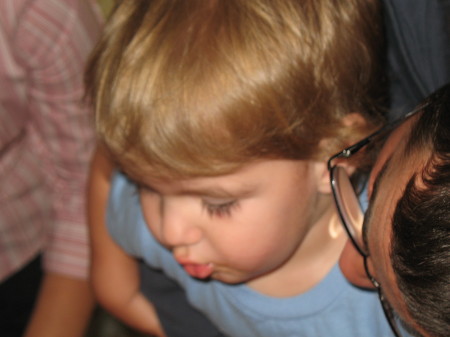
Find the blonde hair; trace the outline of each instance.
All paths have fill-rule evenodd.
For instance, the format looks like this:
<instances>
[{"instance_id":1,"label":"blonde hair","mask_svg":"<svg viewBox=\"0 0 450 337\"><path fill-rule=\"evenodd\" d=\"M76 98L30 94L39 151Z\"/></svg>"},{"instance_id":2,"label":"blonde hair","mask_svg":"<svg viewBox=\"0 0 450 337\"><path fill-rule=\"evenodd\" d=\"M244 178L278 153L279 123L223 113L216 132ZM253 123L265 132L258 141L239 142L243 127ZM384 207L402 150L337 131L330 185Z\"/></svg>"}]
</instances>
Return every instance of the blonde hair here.
<instances>
[{"instance_id":1,"label":"blonde hair","mask_svg":"<svg viewBox=\"0 0 450 337\"><path fill-rule=\"evenodd\" d=\"M207 176L229 173L250 161L262 158L306 159L321 160L366 133L381 121L376 105L380 95L382 36L377 0L332 0L139 0L123 0L113 12L87 69L86 83L96 111L96 120L99 137L126 171L136 174L146 173L158 177L184 177ZM361 112L369 121L359 127L345 126L341 120L351 112ZM319 146L321 139L327 139L327 147Z\"/></svg>"}]
</instances>

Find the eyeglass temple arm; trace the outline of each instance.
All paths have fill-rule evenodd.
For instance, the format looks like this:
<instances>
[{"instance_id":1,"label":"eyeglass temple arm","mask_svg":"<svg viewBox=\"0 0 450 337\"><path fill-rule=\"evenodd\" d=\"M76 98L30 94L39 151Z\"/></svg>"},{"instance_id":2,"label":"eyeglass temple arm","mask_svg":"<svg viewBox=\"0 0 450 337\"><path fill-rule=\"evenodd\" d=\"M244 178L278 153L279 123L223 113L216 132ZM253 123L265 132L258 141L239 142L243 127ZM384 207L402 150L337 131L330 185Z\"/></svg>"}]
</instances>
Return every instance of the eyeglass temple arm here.
<instances>
[{"instance_id":1,"label":"eyeglass temple arm","mask_svg":"<svg viewBox=\"0 0 450 337\"><path fill-rule=\"evenodd\" d=\"M419 111L423 109L423 106L418 106L417 108L409 112L403 116L379 129L360 141L346 148L340 152L332 156L328 161L327 165L329 170L331 170L331 163L334 159L339 158L347 158L356 153L363 147L369 143L379 134L390 130L394 128L401 123L410 117L414 115Z\"/></svg>"},{"instance_id":2,"label":"eyeglass temple arm","mask_svg":"<svg viewBox=\"0 0 450 337\"><path fill-rule=\"evenodd\" d=\"M349 147L345 148L345 149L329 158L327 165L328 166L328 170L331 170L331 163L334 159L339 158L347 158L356 153L363 147L372 141L373 138L381 132L385 130L381 129L376 131L369 136L354 144Z\"/></svg>"}]
</instances>

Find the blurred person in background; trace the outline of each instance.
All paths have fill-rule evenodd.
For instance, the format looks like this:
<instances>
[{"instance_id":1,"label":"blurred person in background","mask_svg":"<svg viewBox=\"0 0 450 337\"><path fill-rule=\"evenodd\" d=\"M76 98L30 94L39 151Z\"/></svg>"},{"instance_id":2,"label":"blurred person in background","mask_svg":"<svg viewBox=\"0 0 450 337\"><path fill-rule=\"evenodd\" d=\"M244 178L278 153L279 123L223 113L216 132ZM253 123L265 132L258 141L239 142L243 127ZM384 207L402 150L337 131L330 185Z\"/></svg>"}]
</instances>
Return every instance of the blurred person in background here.
<instances>
[{"instance_id":1,"label":"blurred person in background","mask_svg":"<svg viewBox=\"0 0 450 337\"><path fill-rule=\"evenodd\" d=\"M390 101L389 112L391 120L399 117L410 111L426 97L439 88L450 81L450 0L383 0L384 17L387 46L387 67L389 79Z\"/></svg>"},{"instance_id":2,"label":"blurred person in background","mask_svg":"<svg viewBox=\"0 0 450 337\"><path fill-rule=\"evenodd\" d=\"M100 32L100 17L94 4L86 0L1 0L0 5L0 182L1 186L0 195L0 333L2 337L31 336L82 336L94 306L94 301L88 281L89 254L85 213L85 190L87 169L94 145L94 136L91 111L82 102L84 91L82 76L85 62Z\"/></svg>"}]
</instances>

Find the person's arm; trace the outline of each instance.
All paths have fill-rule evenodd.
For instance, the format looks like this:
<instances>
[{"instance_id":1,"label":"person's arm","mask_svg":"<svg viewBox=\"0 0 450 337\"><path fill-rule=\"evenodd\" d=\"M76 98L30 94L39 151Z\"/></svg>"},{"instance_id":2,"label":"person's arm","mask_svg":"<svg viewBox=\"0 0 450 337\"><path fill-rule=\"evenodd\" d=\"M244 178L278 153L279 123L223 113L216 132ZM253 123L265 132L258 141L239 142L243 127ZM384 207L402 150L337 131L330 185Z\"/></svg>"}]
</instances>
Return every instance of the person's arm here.
<instances>
[{"instance_id":1,"label":"person's arm","mask_svg":"<svg viewBox=\"0 0 450 337\"><path fill-rule=\"evenodd\" d=\"M47 186L52 190L52 222L48 225L47 242L42 253L43 259L44 276L33 313L26 330L25 337L58 337L62 336L81 337L89 321L94 305L93 296L88 279L89 249L85 205L86 183L89 163L95 143L91 109L81 105L84 91L82 75L85 61L95 42L101 27L100 18L94 14L94 10L87 1L57 1L40 0L29 2L21 11L14 37L14 46L17 62L27 69L27 82L28 90L24 94L31 117L27 129L33 137L33 149L40 158L40 164L45 174Z\"/></svg>"},{"instance_id":2,"label":"person's arm","mask_svg":"<svg viewBox=\"0 0 450 337\"><path fill-rule=\"evenodd\" d=\"M94 156L89 182L88 197L88 216L90 227L92 253L91 278L94 291L99 303L114 315L135 329L157 336L165 336L153 305L141 294L139 287L139 274L137 261L128 255L113 241L108 232L105 223L105 216L113 166L109 159L100 148Z\"/></svg>"},{"instance_id":3,"label":"person's arm","mask_svg":"<svg viewBox=\"0 0 450 337\"><path fill-rule=\"evenodd\" d=\"M85 330L90 320L91 314L95 304L90 284L87 280L76 279L50 272L45 274L35 309L31 320L28 326L24 337L78 337L83 336Z\"/></svg>"}]
</instances>

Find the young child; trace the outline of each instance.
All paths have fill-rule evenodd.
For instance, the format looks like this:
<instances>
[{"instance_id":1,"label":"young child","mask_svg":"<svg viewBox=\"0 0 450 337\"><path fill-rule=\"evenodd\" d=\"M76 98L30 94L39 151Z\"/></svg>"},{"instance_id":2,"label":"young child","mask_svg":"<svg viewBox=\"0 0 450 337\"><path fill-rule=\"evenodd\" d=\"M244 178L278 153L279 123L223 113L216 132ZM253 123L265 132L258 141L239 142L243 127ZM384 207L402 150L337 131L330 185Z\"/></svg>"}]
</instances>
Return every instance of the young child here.
<instances>
[{"instance_id":1,"label":"young child","mask_svg":"<svg viewBox=\"0 0 450 337\"><path fill-rule=\"evenodd\" d=\"M330 155L378 127L383 122L377 109L381 98L382 34L377 1L284 0L124 1L116 9L94 54L87 75L89 90L96 108L99 137L123 172L114 176L108 210L108 231L100 224L92 226L93 252L93 284L100 301L110 310L130 324L146 332L163 335L153 305L140 293L137 259L142 259L153 268L160 269L184 288L191 304L209 317L226 336L391 336L376 294L353 287L342 276L337 262L347 238L337 218L330 192L326 161Z\"/></svg>"}]
</instances>

